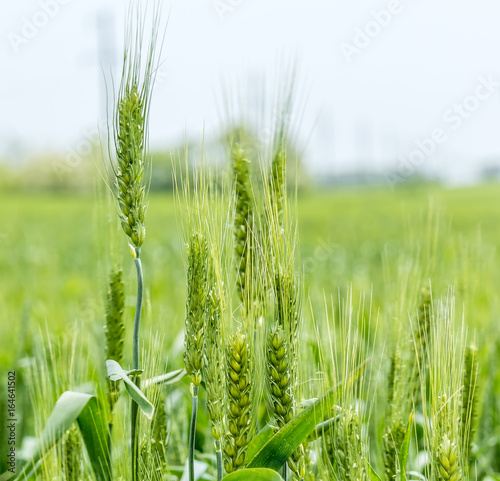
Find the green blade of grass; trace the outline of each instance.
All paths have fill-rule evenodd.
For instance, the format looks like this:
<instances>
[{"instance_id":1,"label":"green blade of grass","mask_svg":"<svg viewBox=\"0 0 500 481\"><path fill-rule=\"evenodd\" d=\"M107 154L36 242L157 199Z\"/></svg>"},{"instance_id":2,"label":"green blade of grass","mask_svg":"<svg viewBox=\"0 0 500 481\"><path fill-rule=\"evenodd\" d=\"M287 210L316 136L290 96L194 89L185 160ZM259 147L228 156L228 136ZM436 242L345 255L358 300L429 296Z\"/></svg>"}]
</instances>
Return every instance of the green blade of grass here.
<instances>
[{"instance_id":1,"label":"green blade of grass","mask_svg":"<svg viewBox=\"0 0 500 481\"><path fill-rule=\"evenodd\" d=\"M78 423L83 439L85 443L91 464L98 481L110 481L111 477L108 444L107 425L103 409L95 395L66 391L59 398L45 426L40 438L32 460L25 465L16 479L28 479L35 475L41 465L40 460L62 437L75 421Z\"/></svg>"},{"instance_id":2,"label":"green blade of grass","mask_svg":"<svg viewBox=\"0 0 500 481\"><path fill-rule=\"evenodd\" d=\"M142 385L143 389L146 389L153 385L170 385L175 383L183 379L183 377L187 374L185 369L179 369L174 371L167 373L145 380Z\"/></svg>"},{"instance_id":3,"label":"green blade of grass","mask_svg":"<svg viewBox=\"0 0 500 481\"><path fill-rule=\"evenodd\" d=\"M103 406L101 404L95 396L92 396L78 417L77 421L83 439L95 474L98 481L107 481L112 479L111 474L110 467L108 427Z\"/></svg>"},{"instance_id":4,"label":"green blade of grass","mask_svg":"<svg viewBox=\"0 0 500 481\"><path fill-rule=\"evenodd\" d=\"M367 462L368 470L368 474L371 481L382 481L382 478L376 473L374 469L369 462L368 464Z\"/></svg>"},{"instance_id":5,"label":"green blade of grass","mask_svg":"<svg viewBox=\"0 0 500 481\"><path fill-rule=\"evenodd\" d=\"M242 469L228 475L223 478L224 481L283 481L283 478L275 471L271 469L263 468L259 468L255 469Z\"/></svg>"},{"instance_id":6,"label":"green blade of grass","mask_svg":"<svg viewBox=\"0 0 500 481\"><path fill-rule=\"evenodd\" d=\"M137 404L145 415L150 419L152 419L154 412L154 407L142 392L131 380L127 374L117 362L112 360L107 360L106 363L108 378L112 381L116 381L123 380L127 391L131 397Z\"/></svg>"},{"instance_id":7,"label":"green blade of grass","mask_svg":"<svg viewBox=\"0 0 500 481\"><path fill-rule=\"evenodd\" d=\"M252 459L263 447L273 436L273 432L270 426L266 425L263 429L261 429L257 435L250 442L247 449L247 455L248 459Z\"/></svg>"},{"instance_id":8,"label":"green blade of grass","mask_svg":"<svg viewBox=\"0 0 500 481\"><path fill-rule=\"evenodd\" d=\"M406 476L407 466L409 451L411 435L411 430L413 417L413 413L414 412L410 413L408 425L407 430L405 434L401 450L400 459L401 457L401 481L406 481L407 477Z\"/></svg>"}]
</instances>

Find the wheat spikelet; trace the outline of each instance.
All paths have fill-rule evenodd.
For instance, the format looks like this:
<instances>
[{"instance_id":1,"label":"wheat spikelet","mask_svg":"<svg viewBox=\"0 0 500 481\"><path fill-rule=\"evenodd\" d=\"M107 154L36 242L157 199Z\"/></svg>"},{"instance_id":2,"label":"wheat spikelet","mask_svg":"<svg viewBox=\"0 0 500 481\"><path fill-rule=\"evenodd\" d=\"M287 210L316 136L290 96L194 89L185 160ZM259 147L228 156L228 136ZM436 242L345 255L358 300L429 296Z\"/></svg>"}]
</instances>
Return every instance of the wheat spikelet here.
<instances>
[{"instance_id":1,"label":"wheat spikelet","mask_svg":"<svg viewBox=\"0 0 500 481\"><path fill-rule=\"evenodd\" d=\"M64 435L62 443L62 472L64 481L80 481L82 478L82 447L79 432L77 426L72 426Z\"/></svg>"},{"instance_id":2,"label":"wheat spikelet","mask_svg":"<svg viewBox=\"0 0 500 481\"><path fill-rule=\"evenodd\" d=\"M107 296L105 336L106 334L106 359L114 360L120 364L122 363L125 328L123 320L123 314L125 301L124 288L121 269L117 269L112 271ZM118 397L118 391L116 383L108 380L108 401L112 412Z\"/></svg>"},{"instance_id":3,"label":"wheat spikelet","mask_svg":"<svg viewBox=\"0 0 500 481\"><path fill-rule=\"evenodd\" d=\"M224 353L221 347L220 318L221 312L220 299L218 294L216 288L211 288L207 297L207 330L205 350L206 356L206 360L204 370L204 375L207 394L207 405L208 415L211 422L211 431L215 441L220 441L223 435L224 417L224 404L225 380L223 375L224 369Z\"/></svg>"},{"instance_id":4,"label":"wheat spikelet","mask_svg":"<svg viewBox=\"0 0 500 481\"><path fill-rule=\"evenodd\" d=\"M249 162L241 145L237 143L231 147L231 157L233 173L235 185L235 196L236 200L234 224L234 240L236 257L238 280L238 291L241 301L245 303L247 299L248 277L250 257L251 245L251 235L253 227L253 199L251 189Z\"/></svg>"},{"instance_id":5,"label":"wheat spikelet","mask_svg":"<svg viewBox=\"0 0 500 481\"><path fill-rule=\"evenodd\" d=\"M114 111L114 141L117 159L112 164L117 189L118 213L123 230L136 248L140 248L144 243L146 231L145 226L145 217L147 206L145 200L145 193L147 186L146 174L150 172L149 160L146 151L149 126L149 109L156 72L159 22L158 10L156 11L153 23L148 51L143 62L142 55L143 19L141 14L132 10L127 41L125 50L121 80ZM138 16L136 25L132 19L133 12Z\"/></svg>"},{"instance_id":6,"label":"wheat spikelet","mask_svg":"<svg viewBox=\"0 0 500 481\"><path fill-rule=\"evenodd\" d=\"M118 131L116 136L117 144L117 163L116 180L118 188L117 194L120 211L119 215L122 227L125 233L136 247L142 246L145 238L145 212L146 214L144 175L145 168L144 149L145 106L137 85L134 83L127 85L118 106Z\"/></svg>"},{"instance_id":7,"label":"wheat spikelet","mask_svg":"<svg viewBox=\"0 0 500 481\"><path fill-rule=\"evenodd\" d=\"M273 207L276 211L279 220L282 222L283 218L285 190L286 162L286 152L283 139L279 139L275 154L274 154L271 166L270 183L270 190L272 197Z\"/></svg>"},{"instance_id":8,"label":"wheat spikelet","mask_svg":"<svg viewBox=\"0 0 500 481\"><path fill-rule=\"evenodd\" d=\"M252 381L253 375L252 362L248 343L245 335L238 330L230 339L226 351L226 373L228 398L227 417L227 427L228 431L224 445L225 466L226 472L230 473L244 467L246 460L246 451L252 433L253 415L252 411L253 403Z\"/></svg>"},{"instance_id":9,"label":"wheat spikelet","mask_svg":"<svg viewBox=\"0 0 500 481\"><path fill-rule=\"evenodd\" d=\"M269 385L269 394L272 413L275 419L276 426L279 430L293 418L293 399L291 395L291 379L289 370L288 349L288 343L283 328L278 325L270 332L267 342L267 369Z\"/></svg>"},{"instance_id":10,"label":"wheat spikelet","mask_svg":"<svg viewBox=\"0 0 500 481\"><path fill-rule=\"evenodd\" d=\"M383 454L384 466L387 480L394 480L399 469L399 454L406 430L406 426L402 418L402 410L404 407L400 401L400 391L398 387L404 391L405 383L401 381L404 366L403 366L399 349L397 346L393 351L388 378L388 399L385 431L383 435Z\"/></svg>"},{"instance_id":11,"label":"wheat spikelet","mask_svg":"<svg viewBox=\"0 0 500 481\"><path fill-rule=\"evenodd\" d=\"M144 435L141 440L139 444L138 450L140 459L139 465L140 479L147 479L151 476L150 471L152 455L150 439L149 441L148 436Z\"/></svg>"},{"instance_id":12,"label":"wheat spikelet","mask_svg":"<svg viewBox=\"0 0 500 481\"><path fill-rule=\"evenodd\" d=\"M359 416L353 408L343 410L334 428L334 457L341 479L348 481L360 481L366 479L365 461L362 452L361 432Z\"/></svg>"},{"instance_id":13,"label":"wheat spikelet","mask_svg":"<svg viewBox=\"0 0 500 481\"><path fill-rule=\"evenodd\" d=\"M471 454L471 447L475 430L475 426L477 419L477 397L476 393L478 372L477 349L475 346L468 346L465 351L463 383L463 389L461 393L461 435L464 453L464 461L470 460Z\"/></svg>"},{"instance_id":14,"label":"wheat spikelet","mask_svg":"<svg viewBox=\"0 0 500 481\"><path fill-rule=\"evenodd\" d=\"M188 288L188 293L186 302L185 337L185 343L184 362L186 371L191 378L192 383L196 388L201 384L202 376L204 344L205 336L205 317L206 301L207 279L207 244L204 236L200 233L195 233L191 237L187 245L188 257L188 272L187 276Z\"/></svg>"},{"instance_id":15,"label":"wheat spikelet","mask_svg":"<svg viewBox=\"0 0 500 481\"><path fill-rule=\"evenodd\" d=\"M400 416L392 415L389 426L387 426L383 436L384 466L387 480L395 480L400 468L400 452L407 429L407 423L404 422Z\"/></svg>"},{"instance_id":16,"label":"wheat spikelet","mask_svg":"<svg viewBox=\"0 0 500 481\"><path fill-rule=\"evenodd\" d=\"M425 353L430 336L432 305L432 301L431 292L427 286L422 289L420 304L418 308L417 323L413 335L415 343L415 350L417 357L417 361L421 371L423 370L425 363ZM415 375L418 376L418 371Z\"/></svg>"},{"instance_id":17,"label":"wheat spikelet","mask_svg":"<svg viewBox=\"0 0 500 481\"><path fill-rule=\"evenodd\" d=\"M396 346L392 356L388 378L388 401L386 419L386 425L383 437L383 453L385 473L388 480L393 480L401 468L400 452L407 428L407 420L413 403L417 404L420 398L420 391L426 369L427 350L431 333L431 323L432 297L429 289L425 286L421 292L421 298L417 313L417 318L413 333L414 352L402 352L401 346Z\"/></svg>"},{"instance_id":18,"label":"wheat spikelet","mask_svg":"<svg viewBox=\"0 0 500 481\"><path fill-rule=\"evenodd\" d=\"M311 455L312 450L308 442L303 444L304 449L305 471L305 476L303 477L305 481L315 481L315 475L312 469L314 464Z\"/></svg>"},{"instance_id":19,"label":"wheat spikelet","mask_svg":"<svg viewBox=\"0 0 500 481\"><path fill-rule=\"evenodd\" d=\"M276 302L275 313L275 326L268 337L267 346L267 368L272 415L276 418L277 427L281 428L293 418L294 414L295 395L294 391L297 384L298 370L298 321L297 290L293 274L279 272L275 275L274 288ZM289 460L289 467L301 480L305 474L305 460L304 447L300 446Z\"/></svg>"},{"instance_id":20,"label":"wheat spikelet","mask_svg":"<svg viewBox=\"0 0 500 481\"><path fill-rule=\"evenodd\" d=\"M420 304L417 311L417 317L416 324L413 330L413 340L415 348L415 357L411 358L409 364L411 369L408 389L410 394L406 398L413 401L414 404L419 404L421 400L421 388L427 374L427 352L429 347L429 343L431 335L432 319L432 298L429 288L423 287L421 293L421 297Z\"/></svg>"},{"instance_id":21,"label":"wheat spikelet","mask_svg":"<svg viewBox=\"0 0 500 481\"><path fill-rule=\"evenodd\" d=\"M292 393L290 366L289 358L290 354L285 334L283 328L277 325L268 336L267 345L267 362L268 386L271 410L274 418L277 430L281 428L291 421L294 415L293 403L294 399ZM290 469L301 479L305 476L305 455L303 446L300 446L298 450L294 452L288 462Z\"/></svg>"},{"instance_id":22,"label":"wheat spikelet","mask_svg":"<svg viewBox=\"0 0 500 481\"><path fill-rule=\"evenodd\" d=\"M394 399L396 394L396 390L399 383L399 378L401 374L401 361L400 352L397 346L392 353L391 360L390 368L388 376L388 410L392 412Z\"/></svg>"},{"instance_id":23,"label":"wheat spikelet","mask_svg":"<svg viewBox=\"0 0 500 481\"><path fill-rule=\"evenodd\" d=\"M153 421L151 427L151 456L155 465L159 471L162 471L166 465L167 445L167 415L165 406L166 400L166 395L164 389L162 389L155 403L155 408Z\"/></svg>"},{"instance_id":24,"label":"wheat spikelet","mask_svg":"<svg viewBox=\"0 0 500 481\"><path fill-rule=\"evenodd\" d=\"M458 447L456 443L451 441L447 434L444 434L443 438L438 447L437 454L437 471L438 479L444 481L458 481L462 479L462 475L459 463L458 452Z\"/></svg>"},{"instance_id":25,"label":"wheat spikelet","mask_svg":"<svg viewBox=\"0 0 500 481\"><path fill-rule=\"evenodd\" d=\"M284 332L290 354L287 360L291 378L290 383L294 388L297 382L298 346L297 348L298 340L299 314L298 300L298 290L293 273L280 271L275 275L274 288L276 304L275 313L275 319L276 325L281 326Z\"/></svg>"}]
</instances>

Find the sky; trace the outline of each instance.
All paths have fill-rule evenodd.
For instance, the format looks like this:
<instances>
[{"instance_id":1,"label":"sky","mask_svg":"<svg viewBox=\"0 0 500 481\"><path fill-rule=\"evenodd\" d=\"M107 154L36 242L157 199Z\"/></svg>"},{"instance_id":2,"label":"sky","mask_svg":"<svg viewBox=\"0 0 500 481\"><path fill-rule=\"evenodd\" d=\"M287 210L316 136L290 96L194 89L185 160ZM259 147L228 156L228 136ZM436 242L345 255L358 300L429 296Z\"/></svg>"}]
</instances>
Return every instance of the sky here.
<instances>
[{"instance_id":1,"label":"sky","mask_svg":"<svg viewBox=\"0 0 500 481\"><path fill-rule=\"evenodd\" d=\"M338 173L361 169L389 169L397 179L413 172L443 172L465 181L482 165L500 165L500 28L500 2L493 0L314 0L306 1L290 0L164 0L163 9L168 23L151 113L151 145L159 148L176 143L185 136L196 138L219 129L224 94L236 91L250 110L260 103L256 86L265 81L276 86L280 62L295 60L299 82L296 99L301 106L297 137L305 148L307 164L316 172ZM119 73L126 5L124 0L1 0L0 53L3 60L0 85L3 95L0 122L0 155L19 162L30 154L51 151L71 152L85 139L94 137L105 113L104 74ZM262 122L263 134L273 126ZM270 92L264 101L273 102Z\"/></svg>"}]
</instances>

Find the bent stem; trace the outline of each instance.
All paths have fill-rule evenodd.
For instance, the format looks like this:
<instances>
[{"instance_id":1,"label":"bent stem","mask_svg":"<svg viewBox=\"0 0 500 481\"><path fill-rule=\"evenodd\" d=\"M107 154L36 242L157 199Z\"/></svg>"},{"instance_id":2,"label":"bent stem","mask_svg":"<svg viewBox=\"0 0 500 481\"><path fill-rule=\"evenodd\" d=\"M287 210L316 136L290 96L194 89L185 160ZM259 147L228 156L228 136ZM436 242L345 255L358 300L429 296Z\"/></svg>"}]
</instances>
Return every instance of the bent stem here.
<instances>
[{"instance_id":1,"label":"bent stem","mask_svg":"<svg viewBox=\"0 0 500 481\"><path fill-rule=\"evenodd\" d=\"M221 441L216 439L215 444L216 451L217 473L217 481L222 481L223 475L223 459L221 445Z\"/></svg>"},{"instance_id":2,"label":"bent stem","mask_svg":"<svg viewBox=\"0 0 500 481\"><path fill-rule=\"evenodd\" d=\"M140 247L136 247L134 261L136 266L138 286L137 291L137 300L134 320L133 339L133 370L139 370L139 335L141 316L143 297L143 275L142 264L140 258ZM138 434L139 430L138 413L138 405L133 399L131 402L131 447L132 469L132 481L139 481L138 470L139 459L138 446ZM137 387L140 388L140 376L135 374L132 380Z\"/></svg>"},{"instance_id":3,"label":"bent stem","mask_svg":"<svg viewBox=\"0 0 500 481\"><path fill-rule=\"evenodd\" d=\"M287 463L285 463L282 468L282 477L284 481L288 481L288 471L287 467L288 467Z\"/></svg>"},{"instance_id":4,"label":"bent stem","mask_svg":"<svg viewBox=\"0 0 500 481\"><path fill-rule=\"evenodd\" d=\"M188 457L189 469L189 481L195 481L194 470L194 455L195 443L196 425L198 405L198 394L199 386L194 386L191 382L192 406L192 411L190 428L189 441L189 453Z\"/></svg>"}]
</instances>

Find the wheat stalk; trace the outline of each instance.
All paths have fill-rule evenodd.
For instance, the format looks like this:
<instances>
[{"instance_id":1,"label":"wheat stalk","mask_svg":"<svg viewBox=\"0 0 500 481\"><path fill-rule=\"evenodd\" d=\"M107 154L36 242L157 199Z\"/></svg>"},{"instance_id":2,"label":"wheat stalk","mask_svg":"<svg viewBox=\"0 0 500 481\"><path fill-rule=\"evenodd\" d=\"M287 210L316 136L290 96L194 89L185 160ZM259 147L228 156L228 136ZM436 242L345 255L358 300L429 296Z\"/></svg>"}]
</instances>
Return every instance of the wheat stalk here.
<instances>
[{"instance_id":1,"label":"wheat stalk","mask_svg":"<svg viewBox=\"0 0 500 481\"><path fill-rule=\"evenodd\" d=\"M127 20L128 24L121 79L114 110L114 141L117 161L111 163L115 178L118 212L122 228L131 241L131 253L135 263L138 283L136 308L134 320L133 339L133 370L140 370L139 350L139 339L143 294L143 274L140 256L146 233L145 216L147 206L145 198L147 186L146 174L150 171L149 158L146 151L149 127L149 110L158 59L156 50L159 27L159 12L156 6L146 58L142 61L144 28L144 18L137 4L131 4ZM131 441L132 481L138 481L139 472L138 429L138 405L132 401L131 410ZM140 378L136 374L132 380L140 388Z\"/></svg>"}]
</instances>

